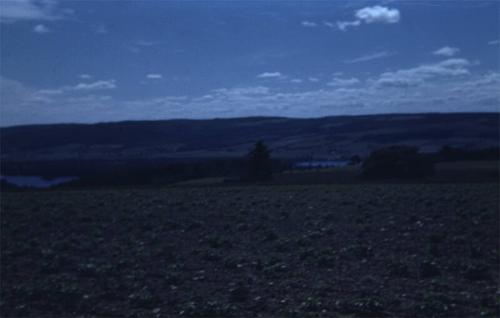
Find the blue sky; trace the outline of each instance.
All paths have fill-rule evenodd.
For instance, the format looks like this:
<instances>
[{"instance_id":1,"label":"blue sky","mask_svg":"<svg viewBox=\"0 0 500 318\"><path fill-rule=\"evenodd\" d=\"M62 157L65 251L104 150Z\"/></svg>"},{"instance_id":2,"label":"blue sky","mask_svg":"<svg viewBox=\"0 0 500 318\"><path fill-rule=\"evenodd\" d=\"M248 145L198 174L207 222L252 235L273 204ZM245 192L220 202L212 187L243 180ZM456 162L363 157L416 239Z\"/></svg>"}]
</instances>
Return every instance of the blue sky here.
<instances>
[{"instance_id":1,"label":"blue sky","mask_svg":"<svg viewBox=\"0 0 500 318\"><path fill-rule=\"evenodd\" d=\"M412 0L388 1L223 1L104 1L0 0L0 126L39 123L86 122L150 119L268 116L311 117L352 114L475 111L499 111L500 97L499 50L499 1L435 1Z\"/></svg>"}]
</instances>

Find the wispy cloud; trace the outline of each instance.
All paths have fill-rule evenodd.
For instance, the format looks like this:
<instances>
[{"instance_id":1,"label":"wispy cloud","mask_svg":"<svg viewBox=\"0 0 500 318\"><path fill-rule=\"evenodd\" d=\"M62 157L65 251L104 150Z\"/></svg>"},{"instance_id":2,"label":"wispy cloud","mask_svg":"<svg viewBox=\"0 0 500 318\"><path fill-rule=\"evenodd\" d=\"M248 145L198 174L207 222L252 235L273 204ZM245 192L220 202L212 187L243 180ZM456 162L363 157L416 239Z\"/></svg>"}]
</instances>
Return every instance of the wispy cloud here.
<instances>
[{"instance_id":1,"label":"wispy cloud","mask_svg":"<svg viewBox=\"0 0 500 318\"><path fill-rule=\"evenodd\" d=\"M316 27L319 25L315 22L309 21L302 21L301 24L302 26L307 27Z\"/></svg>"},{"instance_id":2,"label":"wispy cloud","mask_svg":"<svg viewBox=\"0 0 500 318\"><path fill-rule=\"evenodd\" d=\"M467 59L452 58L435 63L423 64L416 67L390 72L386 72L380 75L380 77L376 80L376 84L382 86L401 87L405 87L421 85L427 81L439 78L448 77L453 77L470 74L469 68L471 64Z\"/></svg>"},{"instance_id":3,"label":"wispy cloud","mask_svg":"<svg viewBox=\"0 0 500 318\"><path fill-rule=\"evenodd\" d=\"M330 28L334 28L335 26L335 24L331 22L327 21L323 21L323 25Z\"/></svg>"},{"instance_id":4,"label":"wispy cloud","mask_svg":"<svg viewBox=\"0 0 500 318\"><path fill-rule=\"evenodd\" d=\"M361 21L357 20L353 21L339 21L337 22L337 26L341 31L345 31L346 30L350 27L355 27L360 25L361 23Z\"/></svg>"},{"instance_id":5,"label":"wispy cloud","mask_svg":"<svg viewBox=\"0 0 500 318\"><path fill-rule=\"evenodd\" d=\"M354 20L342 21L337 21L336 24L328 21L323 21L321 24L326 27L333 28L337 26L338 29L342 31L346 31L347 29L360 26L362 23L369 24L394 24L399 22L401 17L400 12L398 9L383 6L375 5L377 6L365 7L354 12ZM320 23L306 20L301 22L301 25L305 27L319 27Z\"/></svg>"},{"instance_id":6,"label":"wispy cloud","mask_svg":"<svg viewBox=\"0 0 500 318\"><path fill-rule=\"evenodd\" d=\"M257 78L282 78L285 76L282 73L278 72L264 72L262 73L257 75Z\"/></svg>"},{"instance_id":7,"label":"wispy cloud","mask_svg":"<svg viewBox=\"0 0 500 318\"><path fill-rule=\"evenodd\" d=\"M359 79L359 84L354 77L339 76L338 83L344 80L344 85L325 86L319 89L298 91L296 86L293 91L261 86L219 88L194 97L178 96L164 96L133 100L116 100L108 95L99 95L90 90L69 91L64 94L57 94L57 89L48 90L44 93L15 81L0 77L1 121L2 125L51 122L56 118L60 121L81 122L151 119L180 118L189 113L191 118L205 118L261 115L266 116L291 116L302 117L348 114L428 112L444 111L497 111L500 103L498 92L500 77L499 71L474 71L474 64L464 59L453 58L434 63L427 63L376 75L367 79Z\"/></svg>"},{"instance_id":8,"label":"wispy cloud","mask_svg":"<svg viewBox=\"0 0 500 318\"><path fill-rule=\"evenodd\" d=\"M33 29L34 32L40 34L45 34L51 32L51 30L49 28L42 24L37 24Z\"/></svg>"},{"instance_id":9,"label":"wispy cloud","mask_svg":"<svg viewBox=\"0 0 500 318\"><path fill-rule=\"evenodd\" d=\"M141 52L141 49L139 47L131 45L132 46L125 46L130 52L137 53Z\"/></svg>"},{"instance_id":10,"label":"wispy cloud","mask_svg":"<svg viewBox=\"0 0 500 318\"><path fill-rule=\"evenodd\" d=\"M111 90L117 88L116 81L117 80L112 79L108 80L101 80L89 83L82 82L75 85L67 85L59 88L53 89L43 89L36 92L43 95L57 95L66 93L77 92L91 91L102 90ZM92 78L87 74L82 74L78 77L82 79L87 79Z\"/></svg>"},{"instance_id":11,"label":"wispy cloud","mask_svg":"<svg viewBox=\"0 0 500 318\"><path fill-rule=\"evenodd\" d=\"M148 74L145 76L149 79L161 79L163 78L162 74L154 73L150 74Z\"/></svg>"},{"instance_id":12,"label":"wispy cloud","mask_svg":"<svg viewBox=\"0 0 500 318\"><path fill-rule=\"evenodd\" d=\"M59 95L64 93L64 89L60 88L58 89L44 89L37 91L38 94L43 95Z\"/></svg>"},{"instance_id":13,"label":"wispy cloud","mask_svg":"<svg viewBox=\"0 0 500 318\"><path fill-rule=\"evenodd\" d=\"M118 86L116 86L116 81L113 79L109 80L104 80L98 81L91 83L80 83L74 86L67 88L70 90L74 90L78 91L85 90L103 90L114 89Z\"/></svg>"},{"instance_id":14,"label":"wispy cloud","mask_svg":"<svg viewBox=\"0 0 500 318\"><path fill-rule=\"evenodd\" d=\"M382 51L381 52L377 52L365 55L351 59L344 60L343 62L348 64L364 62L388 57L393 56L397 54L396 52Z\"/></svg>"},{"instance_id":15,"label":"wispy cloud","mask_svg":"<svg viewBox=\"0 0 500 318\"><path fill-rule=\"evenodd\" d=\"M459 53L460 51L460 49L455 47L446 46L432 52L433 55L449 57L451 57Z\"/></svg>"},{"instance_id":16,"label":"wispy cloud","mask_svg":"<svg viewBox=\"0 0 500 318\"><path fill-rule=\"evenodd\" d=\"M336 77L326 84L326 85L334 87L343 87L355 85L360 83L360 81L359 79L354 77L350 78L342 78Z\"/></svg>"},{"instance_id":17,"label":"wispy cloud","mask_svg":"<svg viewBox=\"0 0 500 318\"><path fill-rule=\"evenodd\" d=\"M2 0L0 3L0 22L6 22L8 23L20 21L27 21L31 20L36 21L47 20L47 21L59 19L65 14L57 8L57 2L52 0L39 1L33 0L17 0L13 1L9 0Z\"/></svg>"},{"instance_id":18,"label":"wispy cloud","mask_svg":"<svg viewBox=\"0 0 500 318\"><path fill-rule=\"evenodd\" d=\"M161 42L159 41L147 41L141 40L136 42L135 41L135 45L145 47L155 46L161 44Z\"/></svg>"},{"instance_id":19,"label":"wispy cloud","mask_svg":"<svg viewBox=\"0 0 500 318\"><path fill-rule=\"evenodd\" d=\"M107 112L112 110L115 105L112 100L112 96L102 95L96 95L89 91L82 91L77 94L63 94L57 89L37 90L20 82L7 79L0 77L0 97L2 104L0 121L1 125L11 125L31 123L53 123L55 118L61 122L92 122L99 121L99 117L103 115L103 110Z\"/></svg>"},{"instance_id":20,"label":"wispy cloud","mask_svg":"<svg viewBox=\"0 0 500 318\"><path fill-rule=\"evenodd\" d=\"M270 91L268 87L262 86L251 86L249 87L243 87L227 88L223 88L215 89L211 91L213 96L215 95L236 96L259 95L264 95L269 93Z\"/></svg>"},{"instance_id":21,"label":"wispy cloud","mask_svg":"<svg viewBox=\"0 0 500 318\"><path fill-rule=\"evenodd\" d=\"M109 33L109 31L107 27L99 24L100 25L96 25L92 26L92 30L97 34L101 35L105 35Z\"/></svg>"},{"instance_id":22,"label":"wispy cloud","mask_svg":"<svg viewBox=\"0 0 500 318\"><path fill-rule=\"evenodd\" d=\"M370 7L365 7L356 11L355 14L355 19L351 21L338 21L337 26L340 30L345 31L351 27L355 27L359 26L363 23L370 24L378 23L383 24L394 24L400 22L400 12L398 9L392 8L377 5Z\"/></svg>"},{"instance_id":23,"label":"wispy cloud","mask_svg":"<svg viewBox=\"0 0 500 318\"><path fill-rule=\"evenodd\" d=\"M151 48L155 46L159 45L162 43L159 41L152 41L140 40L125 46L130 51L134 53L138 53L149 48Z\"/></svg>"},{"instance_id":24,"label":"wispy cloud","mask_svg":"<svg viewBox=\"0 0 500 318\"><path fill-rule=\"evenodd\" d=\"M500 44L500 40L496 39L498 40L492 40L488 42L488 45L496 45Z\"/></svg>"}]
</instances>

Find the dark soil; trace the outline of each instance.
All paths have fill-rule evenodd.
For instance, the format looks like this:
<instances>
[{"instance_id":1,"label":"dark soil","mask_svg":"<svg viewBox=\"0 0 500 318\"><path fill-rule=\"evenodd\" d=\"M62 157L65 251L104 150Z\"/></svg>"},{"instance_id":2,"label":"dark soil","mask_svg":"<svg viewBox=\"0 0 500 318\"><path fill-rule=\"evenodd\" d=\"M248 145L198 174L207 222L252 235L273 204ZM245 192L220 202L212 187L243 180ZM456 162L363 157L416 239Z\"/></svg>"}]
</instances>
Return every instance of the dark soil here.
<instances>
[{"instance_id":1,"label":"dark soil","mask_svg":"<svg viewBox=\"0 0 500 318\"><path fill-rule=\"evenodd\" d=\"M360 185L338 186L269 186L204 188L200 187L138 190L114 190L3 193L1 199L1 290L0 317L104 317L223 316L424 317L498 317L499 211L499 184L471 184L467 185Z\"/></svg>"}]
</instances>

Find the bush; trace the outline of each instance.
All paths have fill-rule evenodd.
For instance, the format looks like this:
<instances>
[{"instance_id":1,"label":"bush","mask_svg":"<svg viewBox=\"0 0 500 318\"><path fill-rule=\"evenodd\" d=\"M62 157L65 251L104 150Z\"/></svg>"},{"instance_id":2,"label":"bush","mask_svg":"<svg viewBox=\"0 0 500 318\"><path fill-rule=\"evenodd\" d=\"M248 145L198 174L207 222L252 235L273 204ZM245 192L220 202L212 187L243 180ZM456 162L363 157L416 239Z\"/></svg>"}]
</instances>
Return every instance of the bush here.
<instances>
[{"instance_id":1,"label":"bush","mask_svg":"<svg viewBox=\"0 0 500 318\"><path fill-rule=\"evenodd\" d=\"M371 179L391 178L408 179L413 179L424 178L432 175L434 172L433 164L431 160L418 152L418 148L405 146L394 146L374 151L370 155L363 163L362 168L362 173L363 177Z\"/></svg>"}]
</instances>

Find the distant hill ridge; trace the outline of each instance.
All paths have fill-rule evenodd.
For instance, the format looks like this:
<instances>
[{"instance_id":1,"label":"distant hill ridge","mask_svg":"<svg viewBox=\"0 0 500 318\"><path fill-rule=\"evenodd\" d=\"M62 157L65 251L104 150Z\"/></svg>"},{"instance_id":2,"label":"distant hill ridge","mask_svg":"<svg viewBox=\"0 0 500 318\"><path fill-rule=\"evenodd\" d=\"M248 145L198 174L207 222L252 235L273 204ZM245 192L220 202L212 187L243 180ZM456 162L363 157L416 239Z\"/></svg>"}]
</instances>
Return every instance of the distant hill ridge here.
<instances>
[{"instance_id":1,"label":"distant hill ridge","mask_svg":"<svg viewBox=\"0 0 500 318\"><path fill-rule=\"evenodd\" d=\"M274 157L293 158L337 158L357 154L363 155L374 149L393 144L415 145L426 151L431 151L446 145L467 148L477 148L499 146L499 113L434 113L432 114L396 114L349 116L339 116L307 119L272 117L258 117L200 120L131 121L91 124L58 124L17 126L0 128L1 159L12 161L83 159L104 160L159 158L205 158L236 157L244 155L255 141L263 140L272 148Z\"/></svg>"}]
</instances>

